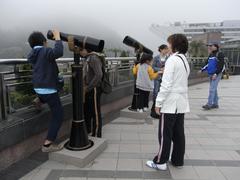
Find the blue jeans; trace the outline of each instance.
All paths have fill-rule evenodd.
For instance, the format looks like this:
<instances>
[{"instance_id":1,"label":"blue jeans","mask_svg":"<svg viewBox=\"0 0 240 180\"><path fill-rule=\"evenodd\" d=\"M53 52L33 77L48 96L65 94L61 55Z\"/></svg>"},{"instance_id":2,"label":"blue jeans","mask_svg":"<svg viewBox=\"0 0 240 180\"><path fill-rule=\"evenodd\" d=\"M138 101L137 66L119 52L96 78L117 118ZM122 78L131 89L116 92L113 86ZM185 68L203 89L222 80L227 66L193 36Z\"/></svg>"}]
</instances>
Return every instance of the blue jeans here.
<instances>
[{"instance_id":1,"label":"blue jeans","mask_svg":"<svg viewBox=\"0 0 240 180\"><path fill-rule=\"evenodd\" d=\"M161 79L156 79L158 80L154 80L154 84L153 95L153 101L155 101L157 96L160 89L161 81Z\"/></svg>"},{"instance_id":2,"label":"blue jeans","mask_svg":"<svg viewBox=\"0 0 240 180\"><path fill-rule=\"evenodd\" d=\"M212 80L212 76L214 75L210 75L210 86L209 90L208 103L209 106L216 105L218 105L218 98L219 100L218 95L217 89L220 79L221 81L222 73L220 73L215 80Z\"/></svg>"},{"instance_id":3,"label":"blue jeans","mask_svg":"<svg viewBox=\"0 0 240 180\"><path fill-rule=\"evenodd\" d=\"M47 138L46 139L50 141L55 141L59 130L62 124L63 118L63 108L58 93L54 93L52 94L38 94L38 96L40 99L42 103L47 103L51 111L52 117L52 118L50 121L50 123L48 131Z\"/></svg>"}]
</instances>

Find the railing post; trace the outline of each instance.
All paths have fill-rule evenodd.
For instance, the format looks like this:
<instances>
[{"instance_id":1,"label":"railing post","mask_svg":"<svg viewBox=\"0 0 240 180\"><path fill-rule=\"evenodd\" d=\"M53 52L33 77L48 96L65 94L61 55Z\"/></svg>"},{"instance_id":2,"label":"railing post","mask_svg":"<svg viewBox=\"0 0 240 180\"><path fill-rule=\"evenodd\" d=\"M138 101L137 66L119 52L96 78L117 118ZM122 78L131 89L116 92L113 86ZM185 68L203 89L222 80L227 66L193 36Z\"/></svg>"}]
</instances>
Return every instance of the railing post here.
<instances>
[{"instance_id":1,"label":"railing post","mask_svg":"<svg viewBox=\"0 0 240 180\"><path fill-rule=\"evenodd\" d=\"M6 89L4 79L4 74L0 73L0 120L6 120L7 118L7 112L6 97Z\"/></svg>"},{"instance_id":2,"label":"railing post","mask_svg":"<svg viewBox=\"0 0 240 180\"><path fill-rule=\"evenodd\" d=\"M190 70L193 71L194 69L194 65L193 60L190 56L189 60Z\"/></svg>"},{"instance_id":3,"label":"railing post","mask_svg":"<svg viewBox=\"0 0 240 180\"><path fill-rule=\"evenodd\" d=\"M239 66L240 53L238 52L237 62L236 65Z\"/></svg>"},{"instance_id":4,"label":"railing post","mask_svg":"<svg viewBox=\"0 0 240 180\"><path fill-rule=\"evenodd\" d=\"M118 85L119 81L119 72L118 65L119 67L118 63L115 67L114 76L114 86L116 87Z\"/></svg>"}]
</instances>

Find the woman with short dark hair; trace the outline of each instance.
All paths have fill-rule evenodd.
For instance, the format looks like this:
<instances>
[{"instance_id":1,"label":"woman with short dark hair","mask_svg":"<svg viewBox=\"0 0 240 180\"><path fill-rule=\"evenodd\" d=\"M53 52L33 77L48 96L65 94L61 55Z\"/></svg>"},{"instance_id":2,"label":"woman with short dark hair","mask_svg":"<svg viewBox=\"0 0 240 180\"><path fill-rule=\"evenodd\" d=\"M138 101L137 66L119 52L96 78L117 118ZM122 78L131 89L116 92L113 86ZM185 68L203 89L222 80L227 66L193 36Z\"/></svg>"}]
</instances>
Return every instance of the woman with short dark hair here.
<instances>
[{"instance_id":1,"label":"woman with short dark hair","mask_svg":"<svg viewBox=\"0 0 240 180\"><path fill-rule=\"evenodd\" d=\"M188 77L190 72L190 68L187 60L185 54L188 49L188 41L185 35L181 34L174 34L168 37L169 48L171 52L171 55L166 62L161 85L160 90L156 99L156 105L155 112L160 115L159 128L159 150L157 154L152 161L147 161L146 164L148 167L160 170L167 170L167 164L166 164L169 160L171 146L171 142L173 142L173 150L171 156L171 164L176 167L182 167L184 164L185 142L184 125L184 114L190 111L189 107L188 94Z\"/></svg>"}]
</instances>

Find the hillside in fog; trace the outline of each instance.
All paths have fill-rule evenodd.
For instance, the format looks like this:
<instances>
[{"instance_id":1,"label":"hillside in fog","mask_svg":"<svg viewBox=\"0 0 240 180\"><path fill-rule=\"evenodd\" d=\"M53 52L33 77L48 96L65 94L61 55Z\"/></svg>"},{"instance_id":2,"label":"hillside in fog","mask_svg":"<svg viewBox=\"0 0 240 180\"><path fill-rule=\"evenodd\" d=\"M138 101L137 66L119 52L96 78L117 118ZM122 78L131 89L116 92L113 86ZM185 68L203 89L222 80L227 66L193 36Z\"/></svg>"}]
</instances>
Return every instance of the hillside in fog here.
<instances>
[{"instance_id":1,"label":"hillside in fog","mask_svg":"<svg viewBox=\"0 0 240 180\"><path fill-rule=\"evenodd\" d=\"M44 22L40 20L32 23L31 21L25 23L26 25L19 26L15 27L9 27L4 29L0 29L0 58L21 58L26 57L29 51L31 50L29 46L27 41L29 34L33 31L40 31L46 34L48 30L57 27L60 31L68 33L75 34L90 36L96 38L105 40L105 50L108 56L114 56L113 51L111 54L111 49L129 50L129 48L122 44L122 37L112 29L93 21L87 20L80 20L79 23L74 23L66 18L58 22L55 20L53 24L50 19L49 22ZM63 43L65 44L65 50L64 57L72 57L72 53L68 51L67 43ZM49 46L53 45L53 41L49 41Z\"/></svg>"}]
</instances>

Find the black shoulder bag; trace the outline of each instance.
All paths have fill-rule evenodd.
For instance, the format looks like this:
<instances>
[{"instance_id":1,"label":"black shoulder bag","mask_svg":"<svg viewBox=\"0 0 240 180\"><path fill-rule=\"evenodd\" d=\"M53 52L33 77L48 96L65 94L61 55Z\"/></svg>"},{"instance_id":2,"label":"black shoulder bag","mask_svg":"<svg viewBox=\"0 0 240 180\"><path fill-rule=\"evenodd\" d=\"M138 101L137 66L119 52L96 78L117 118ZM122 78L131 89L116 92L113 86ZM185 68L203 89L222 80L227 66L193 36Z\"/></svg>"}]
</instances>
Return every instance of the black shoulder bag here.
<instances>
[{"instance_id":1,"label":"black shoulder bag","mask_svg":"<svg viewBox=\"0 0 240 180\"><path fill-rule=\"evenodd\" d=\"M110 94L112 91L112 86L109 79L109 72L106 72L105 67L105 58L103 57L98 57L101 59L102 63L102 71L103 75L102 80L100 85L101 87L102 92L105 94Z\"/></svg>"}]
</instances>

